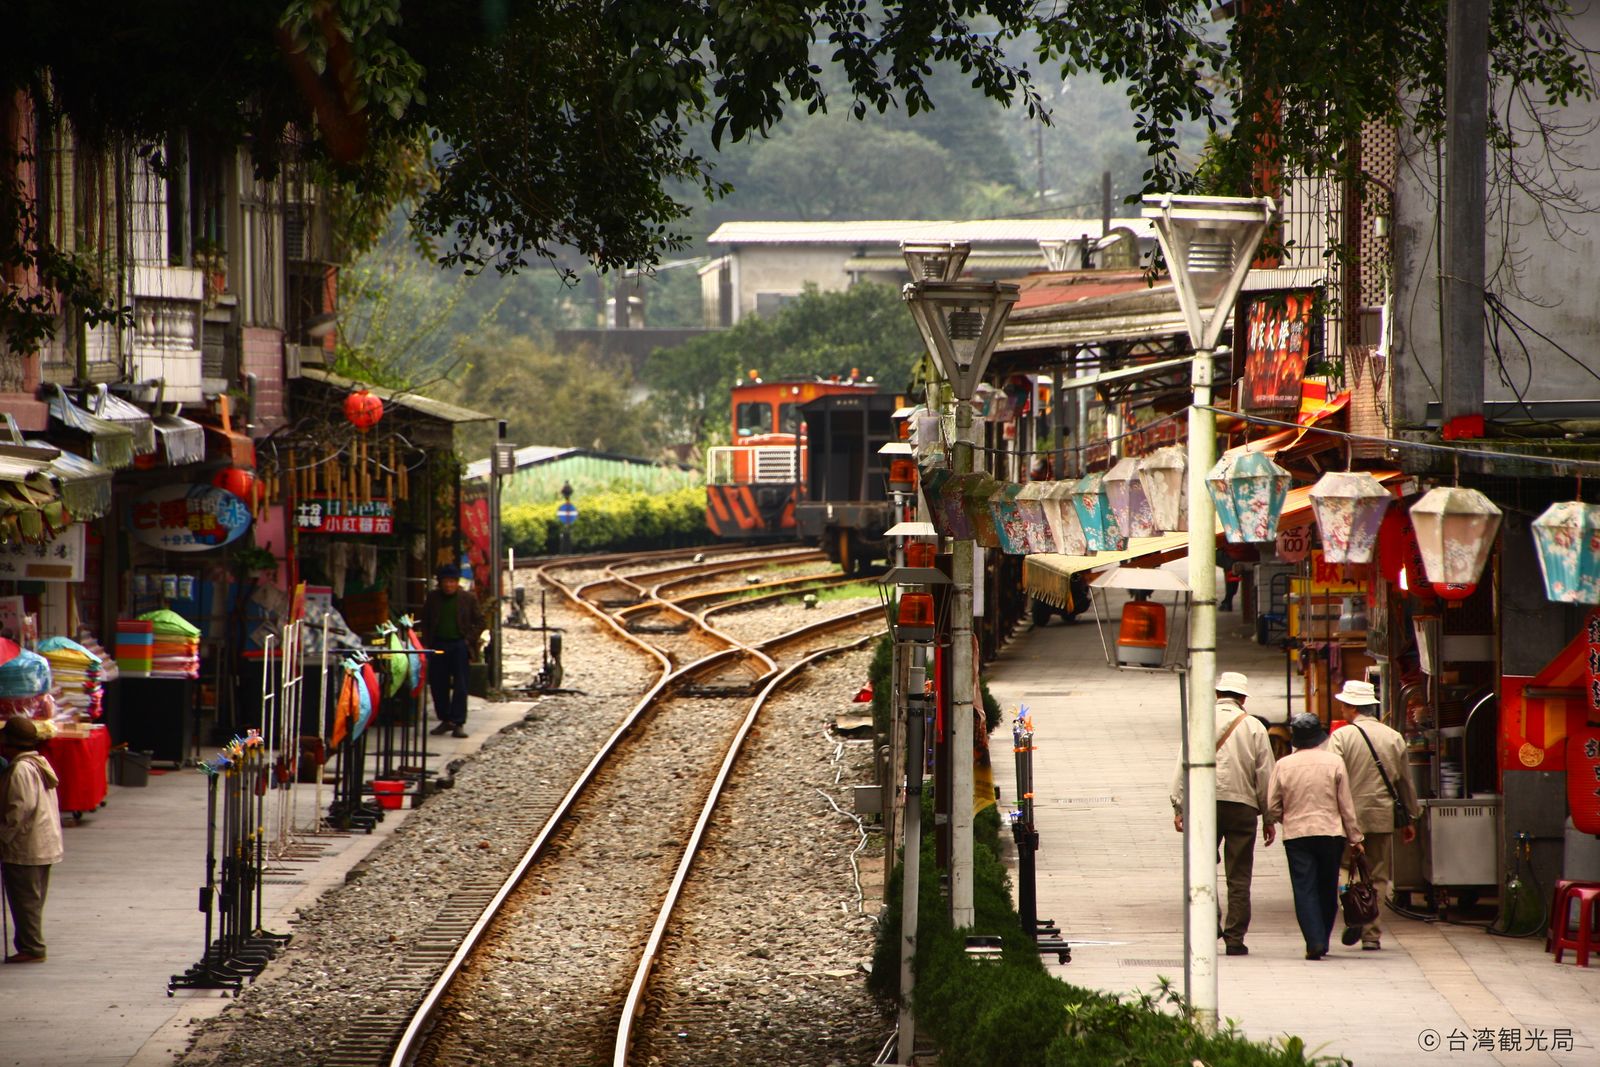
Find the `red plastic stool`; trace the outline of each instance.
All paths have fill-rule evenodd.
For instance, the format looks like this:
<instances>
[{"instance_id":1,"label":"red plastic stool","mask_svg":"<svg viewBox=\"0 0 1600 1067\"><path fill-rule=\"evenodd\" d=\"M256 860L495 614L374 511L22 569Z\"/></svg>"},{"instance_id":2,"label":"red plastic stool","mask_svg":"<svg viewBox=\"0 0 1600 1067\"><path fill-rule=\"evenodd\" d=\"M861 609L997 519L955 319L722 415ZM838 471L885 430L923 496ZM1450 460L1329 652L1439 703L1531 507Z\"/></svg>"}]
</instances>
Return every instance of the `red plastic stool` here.
<instances>
[{"instance_id":1,"label":"red plastic stool","mask_svg":"<svg viewBox=\"0 0 1600 1067\"><path fill-rule=\"evenodd\" d=\"M1589 885L1569 887L1562 912L1563 920L1555 941L1554 954L1555 962L1561 963L1563 951L1570 948L1575 950L1577 966L1587 967L1591 947L1600 950L1600 937L1596 937L1600 923L1600 886ZM1578 905L1577 930L1575 936L1569 937L1565 928L1565 905L1575 899Z\"/></svg>"},{"instance_id":2,"label":"red plastic stool","mask_svg":"<svg viewBox=\"0 0 1600 1067\"><path fill-rule=\"evenodd\" d=\"M1576 888L1600 888L1600 882L1577 880L1557 880L1549 913L1549 920L1545 947L1546 951L1553 951L1558 933L1565 934L1571 902L1570 891Z\"/></svg>"}]
</instances>

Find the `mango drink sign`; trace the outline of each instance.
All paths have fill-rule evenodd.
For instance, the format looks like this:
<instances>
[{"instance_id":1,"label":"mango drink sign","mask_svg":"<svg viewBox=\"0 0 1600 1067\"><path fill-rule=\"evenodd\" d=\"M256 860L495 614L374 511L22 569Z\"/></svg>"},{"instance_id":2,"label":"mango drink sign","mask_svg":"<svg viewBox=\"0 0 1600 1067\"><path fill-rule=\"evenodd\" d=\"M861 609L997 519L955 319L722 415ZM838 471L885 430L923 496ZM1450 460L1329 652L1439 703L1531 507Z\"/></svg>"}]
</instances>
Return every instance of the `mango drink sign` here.
<instances>
[{"instance_id":1,"label":"mango drink sign","mask_svg":"<svg viewBox=\"0 0 1600 1067\"><path fill-rule=\"evenodd\" d=\"M129 509L128 524L131 535L141 543L170 551L188 552L209 550L236 541L248 529L251 519L249 507L242 499L227 491L210 485L180 485L159 487L136 497Z\"/></svg>"}]
</instances>

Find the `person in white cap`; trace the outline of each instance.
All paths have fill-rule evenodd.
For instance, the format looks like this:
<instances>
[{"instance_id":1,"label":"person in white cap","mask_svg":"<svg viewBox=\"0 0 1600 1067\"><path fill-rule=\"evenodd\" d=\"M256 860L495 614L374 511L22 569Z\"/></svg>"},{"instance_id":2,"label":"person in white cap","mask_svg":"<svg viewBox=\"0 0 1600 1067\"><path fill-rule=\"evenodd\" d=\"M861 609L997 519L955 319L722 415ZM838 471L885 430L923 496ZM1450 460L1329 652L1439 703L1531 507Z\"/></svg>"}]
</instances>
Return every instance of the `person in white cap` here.
<instances>
[{"instance_id":1,"label":"person in white cap","mask_svg":"<svg viewBox=\"0 0 1600 1067\"><path fill-rule=\"evenodd\" d=\"M1227 956L1248 955L1244 939L1250 922L1254 843L1257 820L1267 811L1267 791L1274 763L1267 731L1257 718L1243 710L1248 694L1248 679L1242 672L1222 672L1216 680L1216 786L1218 835L1226 879L1228 901L1225 921L1219 922ZM1176 831L1183 832L1184 767L1180 758L1170 793ZM1269 817L1262 824L1263 844L1270 845L1275 838L1274 824Z\"/></svg>"},{"instance_id":2,"label":"person in white cap","mask_svg":"<svg viewBox=\"0 0 1600 1067\"><path fill-rule=\"evenodd\" d=\"M1407 769L1406 742L1402 735L1376 718L1382 705L1371 682L1348 680L1335 698L1351 710L1349 725L1334 732L1328 747L1346 766L1358 823L1365 837L1365 855L1380 902L1389 897L1397 803L1401 803L1414 821L1422 811ZM1363 928L1347 927L1340 940L1347 946L1359 939L1364 950L1381 949L1381 924L1376 920ZM1415 826L1407 825L1399 830L1402 841L1410 843L1416 836Z\"/></svg>"}]
</instances>

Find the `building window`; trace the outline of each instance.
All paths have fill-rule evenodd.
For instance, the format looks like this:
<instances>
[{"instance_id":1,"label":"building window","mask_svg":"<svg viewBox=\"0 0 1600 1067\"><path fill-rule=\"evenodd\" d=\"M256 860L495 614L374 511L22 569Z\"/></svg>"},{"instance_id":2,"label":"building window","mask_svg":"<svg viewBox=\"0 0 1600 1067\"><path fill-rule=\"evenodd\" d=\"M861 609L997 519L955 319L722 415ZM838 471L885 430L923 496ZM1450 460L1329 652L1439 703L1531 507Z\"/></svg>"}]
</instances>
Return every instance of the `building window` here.
<instances>
[{"instance_id":1,"label":"building window","mask_svg":"<svg viewBox=\"0 0 1600 1067\"><path fill-rule=\"evenodd\" d=\"M769 402L748 402L738 404L736 408L736 435L741 438L772 433L772 408Z\"/></svg>"},{"instance_id":2,"label":"building window","mask_svg":"<svg viewBox=\"0 0 1600 1067\"><path fill-rule=\"evenodd\" d=\"M798 293L757 292L755 298L755 312L762 317L768 317L776 315L783 307L798 298Z\"/></svg>"}]
</instances>

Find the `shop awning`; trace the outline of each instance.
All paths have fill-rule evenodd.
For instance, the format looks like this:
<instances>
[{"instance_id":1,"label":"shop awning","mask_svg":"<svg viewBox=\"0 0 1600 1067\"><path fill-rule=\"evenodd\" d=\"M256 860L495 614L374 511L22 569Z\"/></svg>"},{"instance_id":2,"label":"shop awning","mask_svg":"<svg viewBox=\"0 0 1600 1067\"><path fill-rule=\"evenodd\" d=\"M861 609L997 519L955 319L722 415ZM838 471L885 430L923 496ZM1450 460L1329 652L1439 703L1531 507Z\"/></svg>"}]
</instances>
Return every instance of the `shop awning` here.
<instances>
[{"instance_id":1,"label":"shop awning","mask_svg":"<svg viewBox=\"0 0 1600 1067\"><path fill-rule=\"evenodd\" d=\"M156 434L150 414L137 406L109 392L107 385L101 384L86 401L95 416L126 427L131 433L135 455L148 455L154 453L157 446Z\"/></svg>"},{"instance_id":2,"label":"shop awning","mask_svg":"<svg viewBox=\"0 0 1600 1067\"><path fill-rule=\"evenodd\" d=\"M341 391L347 392L360 388L367 390L388 405L392 405L448 423L455 424L494 421L495 416L417 394L364 383L322 370L311 368L302 368L300 376L305 380L317 382Z\"/></svg>"},{"instance_id":3,"label":"shop awning","mask_svg":"<svg viewBox=\"0 0 1600 1067\"><path fill-rule=\"evenodd\" d=\"M112 505L112 471L89 460L66 451L62 451L48 464L47 473L56 484L63 502L74 521L85 521L98 518L110 512Z\"/></svg>"},{"instance_id":4,"label":"shop awning","mask_svg":"<svg viewBox=\"0 0 1600 1067\"><path fill-rule=\"evenodd\" d=\"M36 543L49 539L69 524L60 498L47 471L56 450L32 448L25 445L0 445L0 544L23 542Z\"/></svg>"},{"instance_id":5,"label":"shop awning","mask_svg":"<svg viewBox=\"0 0 1600 1067\"><path fill-rule=\"evenodd\" d=\"M131 466L135 453L133 430L123 424L96 416L75 404L58 385L48 402L50 417L65 428L88 436L91 440L91 450L94 461L107 468L119 469Z\"/></svg>"},{"instance_id":6,"label":"shop awning","mask_svg":"<svg viewBox=\"0 0 1600 1067\"><path fill-rule=\"evenodd\" d=\"M205 456L205 429L201 424L177 415L162 414L154 417L152 421L162 454L167 465L177 466L201 462Z\"/></svg>"}]
</instances>

